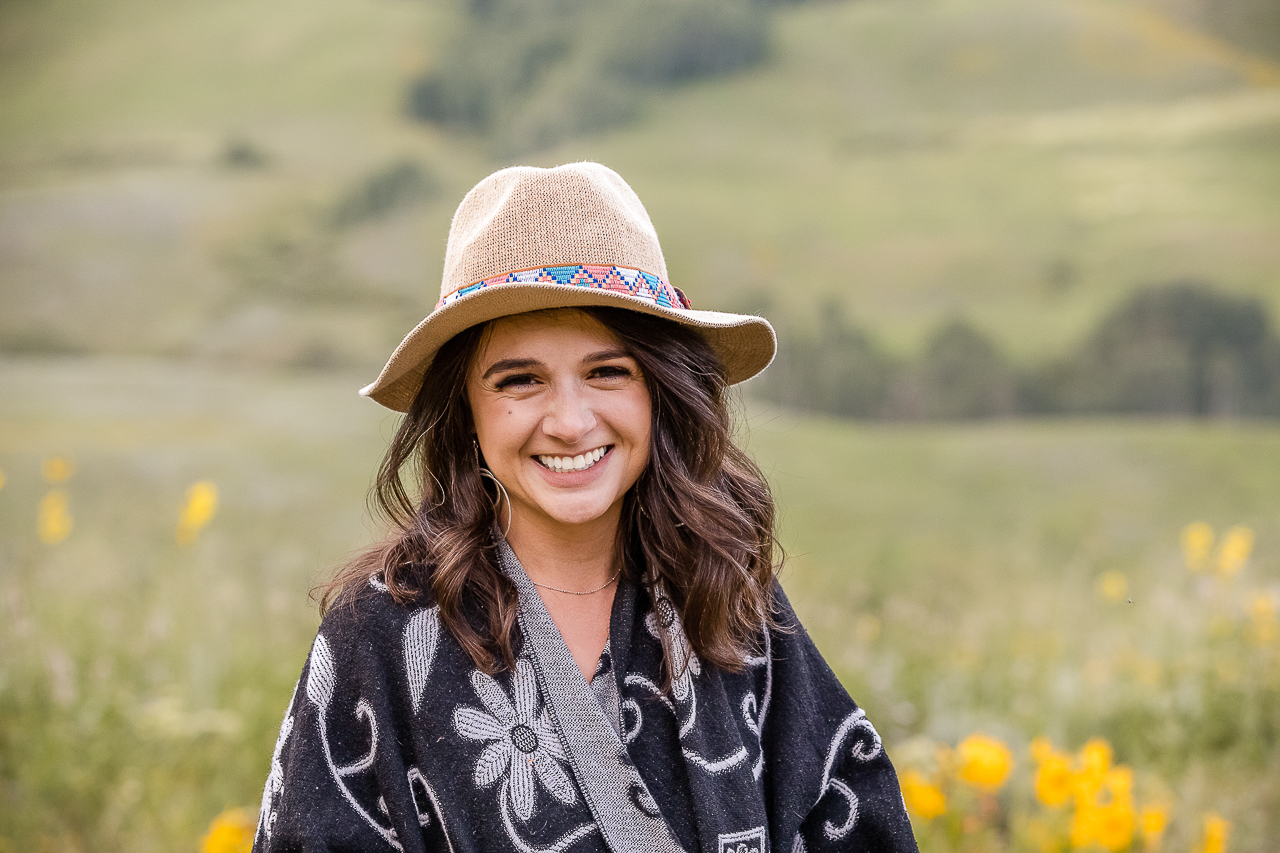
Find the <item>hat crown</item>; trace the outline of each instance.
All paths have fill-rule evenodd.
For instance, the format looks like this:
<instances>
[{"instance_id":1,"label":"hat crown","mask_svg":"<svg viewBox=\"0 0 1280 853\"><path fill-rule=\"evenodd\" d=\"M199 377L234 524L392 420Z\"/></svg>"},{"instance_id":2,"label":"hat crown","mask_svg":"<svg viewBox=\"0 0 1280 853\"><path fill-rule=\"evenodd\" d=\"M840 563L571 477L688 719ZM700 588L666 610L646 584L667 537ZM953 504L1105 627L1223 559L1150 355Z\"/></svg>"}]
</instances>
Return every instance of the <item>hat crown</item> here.
<instances>
[{"instance_id":1,"label":"hat crown","mask_svg":"<svg viewBox=\"0 0 1280 853\"><path fill-rule=\"evenodd\" d=\"M614 265L642 270L667 280L667 273L657 234L640 199L616 172L598 163L581 162L548 169L524 166L506 168L489 176L470 191L459 206L452 221L445 256L441 298L471 284L507 273L541 267L580 264Z\"/></svg>"}]
</instances>

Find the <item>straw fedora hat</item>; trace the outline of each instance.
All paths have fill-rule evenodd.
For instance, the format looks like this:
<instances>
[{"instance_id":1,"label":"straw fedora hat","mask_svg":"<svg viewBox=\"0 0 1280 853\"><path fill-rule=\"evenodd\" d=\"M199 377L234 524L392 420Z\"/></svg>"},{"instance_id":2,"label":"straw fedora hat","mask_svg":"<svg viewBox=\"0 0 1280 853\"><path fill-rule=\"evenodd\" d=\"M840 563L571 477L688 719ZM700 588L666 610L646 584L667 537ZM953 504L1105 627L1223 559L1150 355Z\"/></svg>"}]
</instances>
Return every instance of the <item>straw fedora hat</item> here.
<instances>
[{"instance_id":1,"label":"straw fedora hat","mask_svg":"<svg viewBox=\"0 0 1280 853\"><path fill-rule=\"evenodd\" d=\"M620 307L662 317L696 328L723 360L730 384L742 381L762 371L774 357L777 341L771 325L761 317L692 309L686 297L670 283L655 229L638 197L616 172L598 163L582 162L547 169L521 166L501 170L484 179L464 197L452 220L446 250L440 300L432 312L401 341L376 380L359 392L393 410L407 412L438 349L453 336L474 325L505 316L544 309L589 306Z\"/></svg>"}]
</instances>

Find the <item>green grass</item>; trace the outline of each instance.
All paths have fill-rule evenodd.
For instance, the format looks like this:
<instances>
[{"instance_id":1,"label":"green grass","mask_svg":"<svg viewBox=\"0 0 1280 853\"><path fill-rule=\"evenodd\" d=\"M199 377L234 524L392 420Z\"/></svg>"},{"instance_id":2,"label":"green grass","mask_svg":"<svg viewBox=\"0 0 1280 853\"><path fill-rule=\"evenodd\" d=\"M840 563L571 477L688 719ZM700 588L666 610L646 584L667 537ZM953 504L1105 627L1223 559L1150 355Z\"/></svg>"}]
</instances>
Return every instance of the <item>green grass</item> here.
<instances>
[{"instance_id":1,"label":"green grass","mask_svg":"<svg viewBox=\"0 0 1280 853\"><path fill-rule=\"evenodd\" d=\"M1021 790L1030 770L1024 747L1038 733L1074 749L1090 736L1106 736L1138 775L1140 791L1169 791L1177 807L1169 841L1191 844L1202 811L1217 810L1237 824L1233 851L1263 851L1276 830L1276 742L1280 735L1280 644L1252 645L1246 605L1251 595L1280 588L1280 530L1272 499L1280 465L1280 431L1267 425L1094 421L909 428L848 425L750 408L748 444L770 476L780 502L788 561L783 583L821 649L906 767L933 741L952 743L978 729L1006 738L1018 755ZM395 419L354 393L364 376L266 375L177 367L149 360L72 360L0 362L0 396L8 402L0 433L0 597L7 611L0 627L0 823L4 850L190 850L213 815L228 806L257 804L278 722L317 622L307 590L374 531L363 514L364 491ZM1219 583L1186 572L1177 546L1180 528L1190 521L1250 525L1257 533L1256 556L1234 581ZM40 479L41 460L57 453L73 458L77 471L66 484L75 528L64 542L45 546L35 536L36 505L49 486ZM172 535L187 486L201 478L218 484L219 513L192 547L176 546ZM1094 586L1103 571L1123 572L1133 604L1100 599Z\"/></svg>"},{"instance_id":2,"label":"green grass","mask_svg":"<svg viewBox=\"0 0 1280 853\"><path fill-rule=\"evenodd\" d=\"M890 740L913 757L931 740L953 744L974 730L997 734L1021 752L1017 779L1026 781L1032 769L1024 747L1038 733L1074 749L1093 736L1107 737L1150 795L1172 790L1180 818L1171 831L1189 847L1199 829L1199 812L1215 808L1238 822L1234 849L1262 849L1275 832L1276 751L1280 722L1280 647L1252 645L1245 609L1256 594L1274 595L1280 575L1273 493L1280 462L1280 433L1270 426L1163 422L1023 422L966 427L858 426L757 413L750 444L767 467L784 511L784 540L792 552L785 584L812 634L838 674ZM1259 546L1249 570L1232 582L1213 582L1186 571L1178 544L1181 527L1198 519L1222 532L1240 523L1256 530ZM1121 572L1129 586L1125 600L1108 601L1096 589L1103 572Z\"/></svg>"},{"instance_id":3,"label":"green grass","mask_svg":"<svg viewBox=\"0 0 1280 853\"><path fill-rule=\"evenodd\" d=\"M10 145L97 135L209 131L212 125L326 115L366 121L391 114L399 107L398 84L427 59L428 33L442 13L444 4L417 4L368 0L329 0L276 3L266 7L242 0L224 0L214 3L117 0L89 5L65 1L20 0L6 7L4 18L5 43L14 49L0 76L0 91L6 95L0 138Z\"/></svg>"},{"instance_id":4,"label":"green grass","mask_svg":"<svg viewBox=\"0 0 1280 853\"><path fill-rule=\"evenodd\" d=\"M0 834L14 850L190 850L213 814L229 805L254 805L284 706L316 622L306 595L312 583L367 535L361 524L363 496L382 440L381 414L355 397L356 381L256 380L173 369L160 364L72 362L42 366L4 365L6 417L0 429L0 461L7 481L0 495L0 582L7 611L0 637L0 768L5 781ZM78 470L67 484L74 531L56 547L36 540L36 504L48 487L40 480L40 461L54 453L72 457ZM220 488L219 514L193 547L176 546L173 534L188 485L209 478Z\"/></svg>"}]
</instances>

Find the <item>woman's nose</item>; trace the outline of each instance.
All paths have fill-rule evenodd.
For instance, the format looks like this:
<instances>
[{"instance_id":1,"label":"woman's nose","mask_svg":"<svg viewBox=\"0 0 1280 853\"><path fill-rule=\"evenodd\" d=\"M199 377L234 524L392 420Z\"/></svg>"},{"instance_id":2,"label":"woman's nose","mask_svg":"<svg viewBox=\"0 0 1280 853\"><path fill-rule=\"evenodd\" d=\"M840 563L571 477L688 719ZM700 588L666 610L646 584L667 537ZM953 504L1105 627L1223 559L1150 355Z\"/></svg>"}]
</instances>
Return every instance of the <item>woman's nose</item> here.
<instances>
[{"instance_id":1,"label":"woman's nose","mask_svg":"<svg viewBox=\"0 0 1280 853\"><path fill-rule=\"evenodd\" d=\"M587 396L581 387L562 386L551 396L551 406L544 419L543 428L547 434L568 444L574 444L595 427L596 419Z\"/></svg>"}]
</instances>

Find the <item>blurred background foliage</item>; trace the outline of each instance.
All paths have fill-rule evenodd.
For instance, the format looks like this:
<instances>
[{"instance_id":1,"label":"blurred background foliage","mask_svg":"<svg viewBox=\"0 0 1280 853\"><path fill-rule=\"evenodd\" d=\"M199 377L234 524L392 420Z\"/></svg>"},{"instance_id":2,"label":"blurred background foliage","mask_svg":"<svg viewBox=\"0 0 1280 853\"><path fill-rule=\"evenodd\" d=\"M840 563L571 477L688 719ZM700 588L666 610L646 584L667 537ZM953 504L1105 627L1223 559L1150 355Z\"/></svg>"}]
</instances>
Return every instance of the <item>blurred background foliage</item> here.
<instances>
[{"instance_id":1,"label":"blurred background foliage","mask_svg":"<svg viewBox=\"0 0 1280 853\"><path fill-rule=\"evenodd\" d=\"M787 590L834 668L876 722L918 794L912 812L926 850L1070 850L1070 821L1121 801L1052 805L1037 792L1045 754L1068 764L1100 737L1132 778L1131 834L1081 835L1079 849L1220 850L1269 851L1280 832L1280 667L1278 655L1280 414L1280 7L1267 0L299 0L12 0L0 5L0 776L0 850L181 850L244 837L288 697L317 621L305 591L376 532L360 503L395 418L353 395L435 302L448 220L463 192L500 165L595 159L617 168L644 198L661 236L672 278L698 306L766 312L781 334L778 362L744 389L745 439L771 477L782 508ZM1001 785L978 785L948 749L977 742L999 757ZM1154 843L1138 828L1137 806L1166 815ZM1183 529L1201 530L1202 560L1178 548ZM1031 751L1038 735L1066 753Z\"/></svg>"},{"instance_id":2,"label":"blurred background foliage","mask_svg":"<svg viewBox=\"0 0 1280 853\"><path fill-rule=\"evenodd\" d=\"M762 399L790 407L842 416L899 420L946 420L1058 414L1148 414L1193 417L1274 417L1280 414L1280 345L1262 303L1256 297L1224 295L1202 282L1186 281L1139 289L1104 317L1073 350L1022 370L1012 363L987 334L961 318L947 322L935 329L915 358L896 361L868 332L850 325L837 302L825 305L812 332L787 329L777 361L751 388Z\"/></svg>"},{"instance_id":3,"label":"blurred background foliage","mask_svg":"<svg viewBox=\"0 0 1280 853\"><path fill-rule=\"evenodd\" d=\"M701 78L727 74L757 65L766 57L770 25L767 0L605 0L467 0L461 22L447 40L435 69L412 84L407 105L413 117L488 137L497 153L513 155L544 147L585 132L603 130L636 118L644 90L673 86Z\"/></svg>"}]
</instances>

